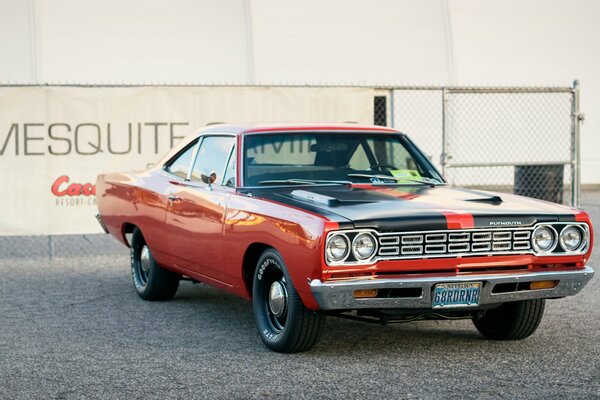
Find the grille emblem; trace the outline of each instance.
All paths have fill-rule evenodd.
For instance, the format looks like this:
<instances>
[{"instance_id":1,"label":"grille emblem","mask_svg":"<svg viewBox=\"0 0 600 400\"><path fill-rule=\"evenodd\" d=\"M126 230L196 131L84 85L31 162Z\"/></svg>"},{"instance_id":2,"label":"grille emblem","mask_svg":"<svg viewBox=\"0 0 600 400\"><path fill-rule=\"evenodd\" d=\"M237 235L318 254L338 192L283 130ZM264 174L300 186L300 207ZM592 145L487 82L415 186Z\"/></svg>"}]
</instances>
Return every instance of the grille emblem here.
<instances>
[{"instance_id":1,"label":"grille emblem","mask_svg":"<svg viewBox=\"0 0 600 400\"><path fill-rule=\"evenodd\" d=\"M512 221L490 221L489 224L491 226L515 226L522 225L522 223L523 222L514 220Z\"/></svg>"}]
</instances>

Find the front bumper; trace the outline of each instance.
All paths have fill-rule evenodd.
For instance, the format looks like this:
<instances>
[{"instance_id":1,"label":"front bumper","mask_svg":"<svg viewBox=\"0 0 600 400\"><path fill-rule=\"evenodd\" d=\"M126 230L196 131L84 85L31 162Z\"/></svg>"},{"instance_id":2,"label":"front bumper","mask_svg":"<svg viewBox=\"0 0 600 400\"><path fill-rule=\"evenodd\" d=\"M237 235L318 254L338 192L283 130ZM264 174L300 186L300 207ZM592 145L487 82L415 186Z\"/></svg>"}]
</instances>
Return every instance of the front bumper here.
<instances>
[{"instance_id":1,"label":"front bumper","mask_svg":"<svg viewBox=\"0 0 600 400\"><path fill-rule=\"evenodd\" d=\"M360 278L349 280L323 282L317 279L310 281L310 288L321 309L326 310L346 310L370 308L394 308L425 309L432 308L432 295L434 286L440 283L482 282L479 305L492 304L523 300L542 298L558 298L578 294L594 275L594 270L587 266L583 269L568 271L553 271L495 274L471 274L467 276L438 276L395 278ZM421 289L420 297L354 298L354 291L364 289L406 289L413 288ZM508 292L494 293L495 286L499 284L522 283L555 280L559 283L552 289L524 290Z\"/></svg>"}]
</instances>

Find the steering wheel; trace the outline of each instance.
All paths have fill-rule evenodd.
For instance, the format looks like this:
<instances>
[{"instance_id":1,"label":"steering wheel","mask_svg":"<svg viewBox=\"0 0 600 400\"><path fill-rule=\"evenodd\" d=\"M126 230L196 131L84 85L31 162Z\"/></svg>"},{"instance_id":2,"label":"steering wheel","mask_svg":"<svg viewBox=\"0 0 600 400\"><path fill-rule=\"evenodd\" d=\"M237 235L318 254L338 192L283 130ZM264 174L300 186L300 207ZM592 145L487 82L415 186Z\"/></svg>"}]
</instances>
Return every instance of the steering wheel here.
<instances>
[{"instance_id":1,"label":"steering wheel","mask_svg":"<svg viewBox=\"0 0 600 400\"><path fill-rule=\"evenodd\" d=\"M370 170L374 170L374 168L376 168L380 171L383 171L384 168L389 170L393 170L397 169L396 166L387 164L373 164L375 165L370 165Z\"/></svg>"}]
</instances>

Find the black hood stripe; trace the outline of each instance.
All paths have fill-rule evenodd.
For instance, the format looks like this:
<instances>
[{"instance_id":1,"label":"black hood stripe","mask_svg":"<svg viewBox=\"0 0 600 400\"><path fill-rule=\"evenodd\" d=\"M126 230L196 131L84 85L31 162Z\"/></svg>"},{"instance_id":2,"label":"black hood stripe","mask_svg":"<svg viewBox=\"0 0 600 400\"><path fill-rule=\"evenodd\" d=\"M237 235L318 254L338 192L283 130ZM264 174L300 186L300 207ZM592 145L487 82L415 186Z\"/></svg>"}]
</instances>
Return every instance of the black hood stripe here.
<instances>
[{"instance_id":1,"label":"black hood stripe","mask_svg":"<svg viewBox=\"0 0 600 400\"><path fill-rule=\"evenodd\" d=\"M356 228L372 228L383 232L400 231L437 230L519 226L530 226L535 223L556 221L565 222L576 221L576 211L564 206L508 194L500 194L463 189L458 190L447 187L380 187L368 185L358 185L352 188L341 185L304 185L291 187L272 187L245 189L255 197L273 201L318 214L339 224L341 229ZM294 198L290 193L295 190L301 190L320 194L337 200L334 204L330 205ZM490 196L501 196L503 201L495 204L473 200L480 198L490 198Z\"/></svg>"}]
</instances>

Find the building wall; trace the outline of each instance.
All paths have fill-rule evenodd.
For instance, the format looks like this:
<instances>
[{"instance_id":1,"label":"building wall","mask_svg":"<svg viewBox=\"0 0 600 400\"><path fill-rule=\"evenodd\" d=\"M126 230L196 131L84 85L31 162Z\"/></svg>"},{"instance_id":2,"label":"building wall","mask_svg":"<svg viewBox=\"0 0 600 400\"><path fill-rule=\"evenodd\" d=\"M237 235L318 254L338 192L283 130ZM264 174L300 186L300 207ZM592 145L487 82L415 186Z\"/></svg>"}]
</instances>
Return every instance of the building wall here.
<instances>
[{"instance_id":1,"label":"building wall","mask_svg":"<svg viewBox=\"0 0 600 400\"><path fill-rule=\"evenodd\" d=\"M582 82L581 104L587 118L582 130L582 183L600 183L600 108L600 2L593 0L422 0L378 0L367 3L357 0L302 1L280 0L173 0L169 1L77 0L0 0L0 83L79 84L342 84L386 85L393 84L472 85L569 85L575 77Z\"/></svg>"}]
</instances>

